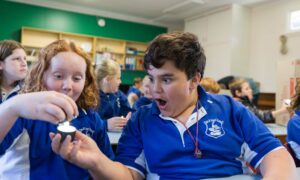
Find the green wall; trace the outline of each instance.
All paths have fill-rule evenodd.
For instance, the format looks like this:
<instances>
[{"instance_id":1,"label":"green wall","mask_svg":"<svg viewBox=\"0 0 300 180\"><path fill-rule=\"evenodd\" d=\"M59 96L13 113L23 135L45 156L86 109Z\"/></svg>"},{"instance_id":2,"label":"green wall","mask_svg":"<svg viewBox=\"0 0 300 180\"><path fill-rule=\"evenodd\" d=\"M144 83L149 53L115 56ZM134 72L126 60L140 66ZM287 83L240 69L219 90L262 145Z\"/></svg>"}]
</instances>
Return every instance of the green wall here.
<instances>
[{"instance_id":1,"label":"green wall","mask_svg":"<svg viewBox=\"0 0 300 180\"><path fill-rule=\"evenodd\" d=\"M0 1L0 19L1 23L0 34L0 40L5 39L11 39L20 40L20 31L22 26L45 29L66 32L76 33L120 39L143 42L151 41L156 35L166 32L168 28L125 21L102 17L100 17L106 20L106 26L101 28L97 24L97 16L76 13L37 6L25 4L6 1Z\"/></svg>"},{"instance_id":2,"label":"green wall","mask_svg":"<svg viewBox=\"0 0 300 180\"><path fill-rule=\"evenodd\" d=\"M59 10L31 5L0 0L0 19L1 23L0 32L0 40L7 39L12 39L20 41L21 27L25 26L27 27L38 28L57 31L99 36L132 41L147 42L151 41L156 35L167 32L167 27L162 27L131 22L102 17L106 22L106 26L101 28L97 24L97 16L82 14ZM122 80L124 84L131 84L133 80L130 75L135 76L131 71L128 76L124 73Z\"/></svg>"}]
</instances>

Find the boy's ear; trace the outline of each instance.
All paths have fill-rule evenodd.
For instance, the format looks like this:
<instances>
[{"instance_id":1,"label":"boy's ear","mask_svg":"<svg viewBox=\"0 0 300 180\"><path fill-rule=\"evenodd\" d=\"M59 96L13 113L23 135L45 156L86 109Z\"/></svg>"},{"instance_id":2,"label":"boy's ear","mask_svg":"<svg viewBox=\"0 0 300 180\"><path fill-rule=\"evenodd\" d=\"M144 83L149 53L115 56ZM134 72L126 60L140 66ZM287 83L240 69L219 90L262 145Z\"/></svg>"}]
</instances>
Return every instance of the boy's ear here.
<instances>
[{"instance_id":1,"label":"boy's ear","mask_svg":"<svg viewBox=\"0 0 300 180\"><path fill-rule=\"evenodd\" d=\"M191 84L190 89L192 89L196 88L199 84L201 80L201 76L198 72L194 77L191 78Z\"/></svg>"}]
</instances>

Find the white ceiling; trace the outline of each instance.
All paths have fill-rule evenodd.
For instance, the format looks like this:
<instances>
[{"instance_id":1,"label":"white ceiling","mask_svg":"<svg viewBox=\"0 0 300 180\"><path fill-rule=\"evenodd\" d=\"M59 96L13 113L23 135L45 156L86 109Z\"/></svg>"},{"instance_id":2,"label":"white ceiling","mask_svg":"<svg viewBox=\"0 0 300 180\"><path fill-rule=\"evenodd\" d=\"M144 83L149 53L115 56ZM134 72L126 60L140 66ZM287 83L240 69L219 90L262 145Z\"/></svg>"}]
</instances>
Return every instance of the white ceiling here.
<instances>
[{"instance_id":1,"label":"white ceiling","mask_svg":"<svg viewBox=\"0 0 300 180\"><path fill-rule=\"evenodd\" d=\"M281 0L12 0L10 1L32 4L65 10L100 16L115 18L124 20L164 26L173 28L183 29L184 24L184 20L192 18L213 11L231 6L231 4L238 4L253 7L265 3L279 1Z\"/></svg>"}]
</instances>

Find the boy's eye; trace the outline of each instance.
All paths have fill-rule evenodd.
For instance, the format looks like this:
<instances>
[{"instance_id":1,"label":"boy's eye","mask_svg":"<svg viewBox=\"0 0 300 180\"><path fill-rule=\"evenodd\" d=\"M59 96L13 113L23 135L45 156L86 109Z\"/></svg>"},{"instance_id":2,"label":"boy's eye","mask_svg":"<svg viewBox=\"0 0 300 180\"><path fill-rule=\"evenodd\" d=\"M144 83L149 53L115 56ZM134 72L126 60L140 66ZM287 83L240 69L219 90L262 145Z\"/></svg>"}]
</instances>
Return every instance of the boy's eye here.
<instances>
[{"instance_id":1,"label":"boy's eye","mask_svg":"<svg viewBox=\"0 0 300 180\"><path fill-rule=\"evenodd\" d=\"M171 79L169 78L163 78L163 82L167 84L171 82Z\"/></svg>"},{"instance_id":2,"label":"boy's eye","mask_svg":"<svg viewBox=\"0 0 300 180\"><path fill-rule=\"evenodd\" d=\"M149 80L152 84L153 82L154 81L152 77L149 77Z\"/></svg>"}]
</instances>

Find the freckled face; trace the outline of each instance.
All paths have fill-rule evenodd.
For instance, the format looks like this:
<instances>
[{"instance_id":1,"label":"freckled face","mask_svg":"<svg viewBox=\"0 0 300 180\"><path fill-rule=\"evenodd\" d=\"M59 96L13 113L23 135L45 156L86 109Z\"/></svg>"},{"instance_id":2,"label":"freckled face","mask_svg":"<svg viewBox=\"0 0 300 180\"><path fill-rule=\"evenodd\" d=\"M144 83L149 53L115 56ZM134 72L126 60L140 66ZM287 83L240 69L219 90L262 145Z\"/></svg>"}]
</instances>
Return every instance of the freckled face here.
<instances>
[{"instance_id":1,"label":"freckled face","mask_svg":"<svg viewBox=\"0 0 300 180\"><path fill-rule=\"evenodd\" d=\"M85 81L86 77L85 75L86 73L87 65L84 59L80 56L73 52L61 52L54 56L51 60L50 66L47 70L44 75L44 84L47 90L51 90L59 92L67 95L75 101L78 99L84 88Z\"/></svg>"}]
</instances>

